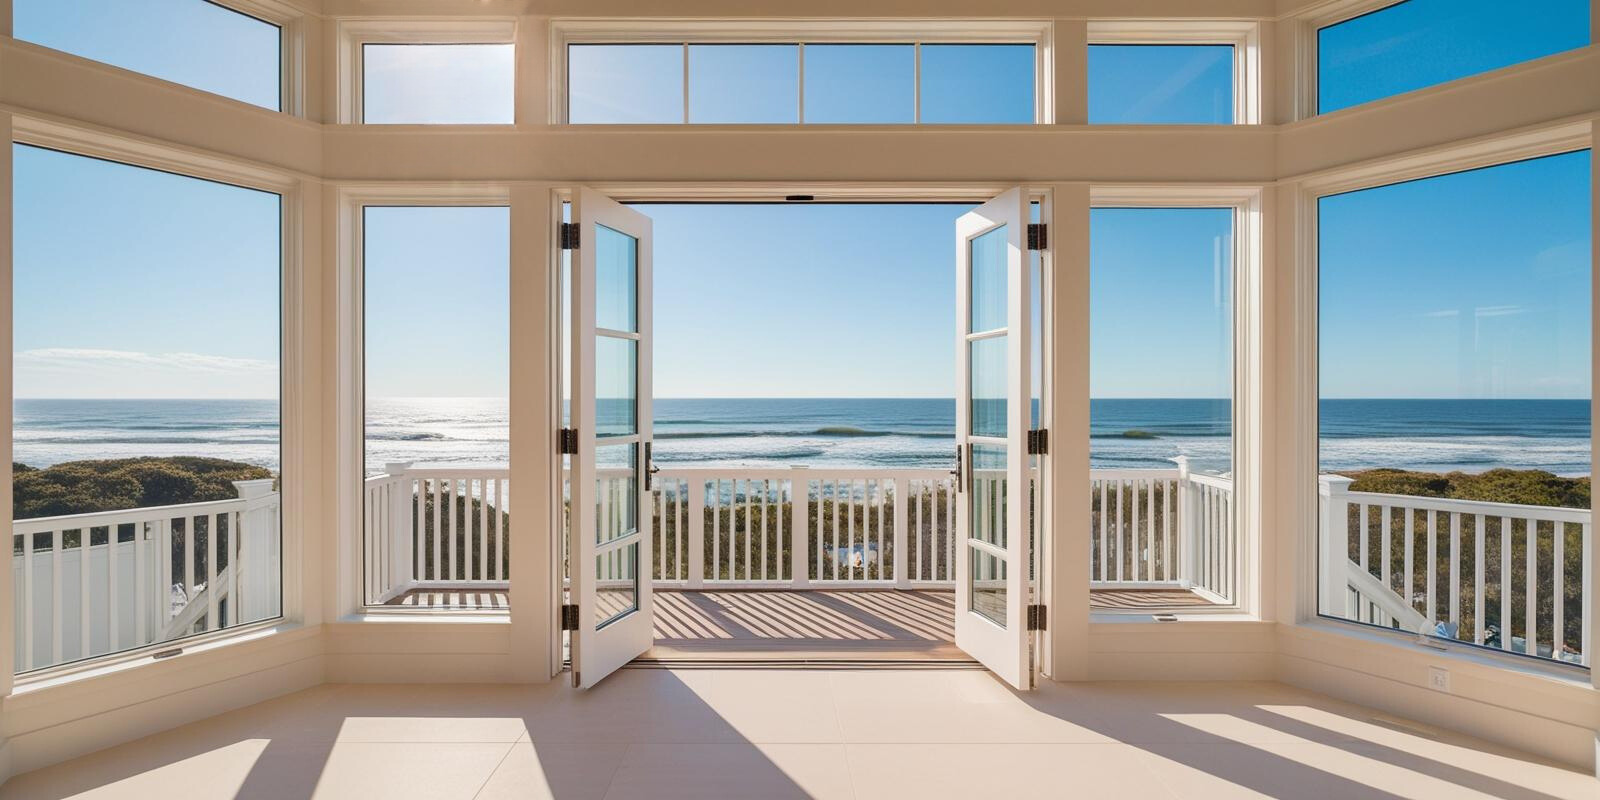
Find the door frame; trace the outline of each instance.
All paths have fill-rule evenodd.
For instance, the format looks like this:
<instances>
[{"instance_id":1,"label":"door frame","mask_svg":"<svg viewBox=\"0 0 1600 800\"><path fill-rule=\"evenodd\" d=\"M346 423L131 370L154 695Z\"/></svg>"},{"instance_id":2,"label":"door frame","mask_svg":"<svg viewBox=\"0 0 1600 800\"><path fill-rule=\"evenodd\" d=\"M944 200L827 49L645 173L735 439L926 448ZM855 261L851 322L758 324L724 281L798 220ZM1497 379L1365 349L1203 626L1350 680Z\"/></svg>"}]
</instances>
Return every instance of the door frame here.
<instances>
[{"instance_id":1,"label":"door frame","mask_svg":"<svg viewBox=\"0 0 1600 800\"><path fill-rule=\"evenodd\" d=\"M573 182L550 187L548 267L550 272L547 312L560 335L550 342L553 370L550 430L559 430L567 374L561 367L561 352L568 346L562 299L569 289L561 281L562 252L556 233L579 186L586 186L621 203L789 204L846 203L981 203L1020 185L1030 203L1039 204L1039 220L1050 230L1046 247L1040 251L1040 273L1034 288L1040 314L1034 350L1039 354L1040 427L1064 424L1063 434L1052 436L1050 455L1040 460L1039 486L1060 487L1063 478L1081 475L1080 485L1088 485L1088 436L1063 435L1079 416L1082 431L1087 432L1088 330L1087 320L1088 184L1043 184L1020 182L881 183L869 184L830 182L692 184L624 181ZM1059 680L1081 679L1086 675L1089 602L1086 529L1074 529L1067 521L1088 516L1087 492L1078 503L1056 491L1044 491L1040 506L1044 532L1035 547L1036 598L1048 607L1048 624L1035 637L1032 658L1036 676ZM562 572L566 538L561 510L564 499L559 455L553 454L552 480L547 487L549 573L546 584L549 677L555 679L567 668L565 631L561 630L559 612L566 586ZM1077 313L1078 324L1057 325L1057 308ZM1074 385L1074 379L1086 388L1081 399L1058 387ZM1082 574L1080 582L1054 580L1056 574ZM1081 336L1081 342L1057 342L1062 332ZM1066 259L1057 256L1062 241L1073 242ZM1080 557L1062 556L1082 550Z\"/></svg>"}]
</instances>

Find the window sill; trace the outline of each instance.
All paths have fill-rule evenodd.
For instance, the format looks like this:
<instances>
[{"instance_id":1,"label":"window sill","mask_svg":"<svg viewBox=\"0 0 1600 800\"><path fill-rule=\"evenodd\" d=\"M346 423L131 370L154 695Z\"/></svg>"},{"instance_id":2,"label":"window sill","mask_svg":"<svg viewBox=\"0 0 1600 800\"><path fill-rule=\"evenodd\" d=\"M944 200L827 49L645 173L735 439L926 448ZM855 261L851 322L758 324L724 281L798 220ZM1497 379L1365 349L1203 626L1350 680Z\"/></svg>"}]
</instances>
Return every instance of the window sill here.
<instances>
[{"instance_id":1,"label":"window sill","mask_svg":"<svg viewBox=\"0 0 1600 800\"><path fill-rule=\"evenodd\" d=\"M161 668L157 665L185 665L193 656L229 649L240 645L299 634L310 635L310 631L299 623L278 619L146 647L135 651L41 669L18 676L11 696L22 697L34 693L113 676ZM157 659L155 654L181 648L178 654Z\"/></svg>"},{"instance_id":2,"label":"window sill","mask_svg":"<svg viewBox=\"0 0 1600 800\"><path fill-rule=\"evenodd\" d=\"M1547 681L1569 688L1594 690L1589 667L1580 666L1503 653L1465 644L1451 644L1433 640L1438 646L1421 644L1414 634L1370 628L1361 624L1321 617L1284 626L1289 634L1303 638L1337 637L1378 646L1402 654L1488 670L1504 675L1530 678Z\"/></svg>"},{"instance_id":3,"label":"window sill","mask_svg":"<svg viewBox=\"0 0 1600 800\"><path fill-rule=\"evenodd\" d=\"M453 625L476 624L507 624L511 621L509 609L444 609L421 611L413 609L386 607L368 607L339 619L338 623L361 624L438 624Z\"/></svg>"}]
</instances>

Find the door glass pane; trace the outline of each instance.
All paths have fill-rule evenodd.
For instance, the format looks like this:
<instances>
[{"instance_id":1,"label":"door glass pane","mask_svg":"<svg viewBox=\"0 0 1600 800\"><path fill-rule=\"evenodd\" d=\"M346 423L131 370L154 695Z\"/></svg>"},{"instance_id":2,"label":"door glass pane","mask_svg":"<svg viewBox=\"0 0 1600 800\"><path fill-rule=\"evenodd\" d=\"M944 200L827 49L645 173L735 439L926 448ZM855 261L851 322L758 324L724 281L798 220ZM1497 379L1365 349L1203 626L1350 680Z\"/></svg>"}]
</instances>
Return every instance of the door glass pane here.
<instances>
[{"instance_id":1,"label":"door glass pane","mask_svg":"<svg viewBox=\"0 0 1600 800\"><path fill-rule=\"evenodd\" d=\"M1006 627L1006 603L1007 599L1006 578L1007 561L976 547L971 547L970 591L969 600L970 611L976 613L1002 627Z\"/></svg>"},{"instance_id":2,"label":"door glass pane","mask_svg":"<svg viewBox=\"0 0 1600 800\"><path fill-rule=\"evenodd\" d=\"M631 435L637 431L637 341L607 336L597 336L595 364L595 428L597 437Z\"/></svg>"},{"instance_id":3,"label":"door glass pane","mask_svg":"<svg viewBox=\"0 0 1600 800\"><path fill-rule=\"evenodd\" d=\"M638 530L639 473L636 443L596 447L596 544L602 544L635 534Z\"/></svg>"},{"instance_id":4,"label":"door glass pane","mask_svg":"<svg viewBox=\"0 0 1600 800\"><path fill-rule=\"evenodd\" d=\"M798 123L799 65L798 44L757 45L709 44L689 46L689 123L737 123L741 124Z\"/></svg>"},{"instance_id":5,"label":"door glass pane","mask_svg":"<svg viewBox=\"0 0 1600 800\"><path fill-rule=\"evenodd\" d=\"M1006 304L1008 285L1008 247L1006 225L1001 225L970 240L970 298L969 332L976 333L1004 328L1007 324Z\"/></svg>"},{"instance_id":6,"label":"door glass pane","mask_svg":"<svg viewBox=\"0 0 1600 800\"><path fill-rule=\"evenodd\" d=\"M638 556L639 544L634 542L596 556L596 601L594 605L594 620L597 629L638 609Z\"/></svg>"},{"instance_id":7,"label":"door glass pane","mask_svg":"<svg viewBox=\"0 0 1600 800\"><path fill-rule=\"evenodd\" d=\"M970 435L1004 437L1007 433L1007 360L1008 336L1000 335L969 342L970 426Z\"/></svg>"},{"instance_id":8,"label":"door glass pane","mask_svg":"<svg viewBox=\"0 0 1600 800\"><path fill-rule=\"evenodd\" d=\"M828 44L806 46L804 52L804 114L806 123L912 123L915 116L915 47L909 44Z\"/></svg>"},{"instance_id":9,"label":"door glass pane","mask_svg":"<svg viewBox=\"0 0 1600 800\"><path fill-rule=\"evenodd\" d=\"M637 332L637 257L638 243L636 237L596 224L596 326L603 329L627 332Z\"/></svg>"},{"instance_id":10,"label":"door glass pane","mask_svg":"<svg viewBox=\"0 0 1600 800\"><path fill-rule=\"evenodd\" d=\"M1003 445L986 445L976 444L972 446L969 492L969 537L1001 547L1007 547L1007 448Z\"/></svg>"}]
</instances>

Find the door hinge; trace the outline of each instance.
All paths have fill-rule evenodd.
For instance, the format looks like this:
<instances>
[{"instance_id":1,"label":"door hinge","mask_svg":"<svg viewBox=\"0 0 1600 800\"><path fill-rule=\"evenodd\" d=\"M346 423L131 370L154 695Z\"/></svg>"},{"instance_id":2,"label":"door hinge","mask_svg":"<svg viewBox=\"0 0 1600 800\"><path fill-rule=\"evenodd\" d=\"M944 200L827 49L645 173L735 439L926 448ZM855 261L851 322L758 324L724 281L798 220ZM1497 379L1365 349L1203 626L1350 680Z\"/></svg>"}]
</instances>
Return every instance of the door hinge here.
<instances>
[{"instance_id":1,"label":"door hinge","mask_svg":"<svg viewBox=\"0 0 1600 800\"><path fill-rule=\"evenodd\" d=\"M578 630L579 617L579 607L575 604L562 604L560 611L560 629L563 631L574 631Z\"/></svg>"},{"instance_id":2,"label":"door hinge","mask_svg":"<svg viewBox=\"0 0 1600 800\"><path fill-rule=\"evenodd\" d=\"M1046 223L1030 223L1027 227L1027 249L1031 251L1044 251L1048 246L1048 236Z\"/></svg>"},{"instance_id":3,"label":"door hinge","mask_svg":"<svg viewBox=\"0 0 1600 800\"><path fill-rule=\"evenodd\" d=\"M558 433L558 454L577 454L578 450L578 433L576 429L572 428L561 428Z\"/></svg>"},{"instance_id":4,"label":"door hinge","mask_svg":"<svg viewBox=\"0 0 1600 800\"><path fill-rule=\"evenodd\" d=\"M1037 455L1048 454L1048 429L1036 429L1027 431L1027 453L1030 455Z\"/></svg>"},{"instance_id":5,"label":"door hinge","mask_svg":"<svg viewBox=\"0 0 1600 800\"><path fill-rule=\"evenodd\" d=\"M559 226L558 235L560 250L577 250L580 245L580 226L576 223L562 222Z\"/></svg>"},{"instance_id":6,"label":"door hinge","mask_svg":"<svg viewBox=\"0 0 1600 800\"><path fill-rule=\"evenodd\" d=\"M1045 606L1041 604L1030 604L1027 608L1027 620L1026 629L1029 631L1041 631L1046 630L1047 618L1047 611Z\"/></svg>"}]
</instances>

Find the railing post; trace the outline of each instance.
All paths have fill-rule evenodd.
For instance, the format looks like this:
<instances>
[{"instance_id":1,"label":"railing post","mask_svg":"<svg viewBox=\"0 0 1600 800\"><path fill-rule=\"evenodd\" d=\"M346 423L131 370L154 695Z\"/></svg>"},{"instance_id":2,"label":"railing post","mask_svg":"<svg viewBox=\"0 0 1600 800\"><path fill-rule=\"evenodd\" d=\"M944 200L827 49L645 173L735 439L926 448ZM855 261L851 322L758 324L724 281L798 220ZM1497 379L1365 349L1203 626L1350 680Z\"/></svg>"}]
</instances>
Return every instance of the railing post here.
<instances>
[{"instance_id":1,"label":"railing post","mask_svg":"<svg viewBox=\"0 0 1600 800\"><path fill-rule=\"evenodd\" d=\"M791 517L790 524L792 543L791 559L792 585L794 589L806 589L810 583L809 572L815 557L812 550L810 522L810 481L805 465L790 466L791 484Z\"/></svg>"},{"instance_id":2,"label":"railing post","mask_svg":"<svg viewBox=\"0 0 1600 800\"><path fill-rule=\"evenodd\" d=\"M409 473L411 462L392 462L385 465L385 473L392 479L386 545L389 553L391 578L378 602L384 602L391 598L396 591L412 586L415 580L413 561L415 526L412 510L413 502Z\"/></svg>"},{"instance_id":3,"label":"railing post","mask_svg":"<svg viewBox=\"0 0 1600 800\"><path fill-rule=\"evenodd\" d=\"M893 543L894 553L893 576L897 588L910 589L911 579L909 569L910 550L909 541L909 526L907 516L907 496L911 490L909 478L895 477L892 481L894 494L893 503Z\"/></svg>"},{"instance_id":4,"label":"railing post","mask_svg":"<svg viewBox=\"0 0 1600 800\"><path fill-rule=\"evenodd\" d=\"M1348 494L1352 479L1337 475L1321 475L1319 479L1320 516L1318 535L1319 546L1318 575L1318 613L1351 619L1348 603L1348 578L1347 574L1349 529L1348 518Z\"/></svg>"},{"instance_id":5,"label":"railing post","mask_svg":"<svg viewBox=\"0 0 1600 800\"><path fill-rule=\"evenodd\" d=\"M230 598L230 603L239 603L241 621L246 622L277 616L280 567L279 531L273 521L273 510L280 498L274 490L275 478L233 481L238 496L245 504L240 517L239 567L247 568L249 572L238 575L239 597ZM216 587L208 587L211 596L215 597Z\"/></svg>"},{"instance_id":6,"label":"railing post","mask_svg":"<svg viewBox=\"0 0 1600 800\"><path fill-rule=\"evenodd\" d=\"M693 590L702 588L705 577L705 486L704 477L692 476L687 480L688 488L688 567L686 588Z\"/></svg>"},{"instance_id":7,"label":"railing post","mask_svg":"<svg viewBox=\"0 0 1600 800\"><path fill-rule=\"evenodd\" d=\"M1178 474L1176 483L1178 494L1175 509L1177 520L1176 527L1179 565L1177 577L1180 584L1186 588L1197 585L1196 570L1200 555L1195 497L1188 456L1180 455L1171 459L1177 464Z\"/></svg>"}]
</instances>

